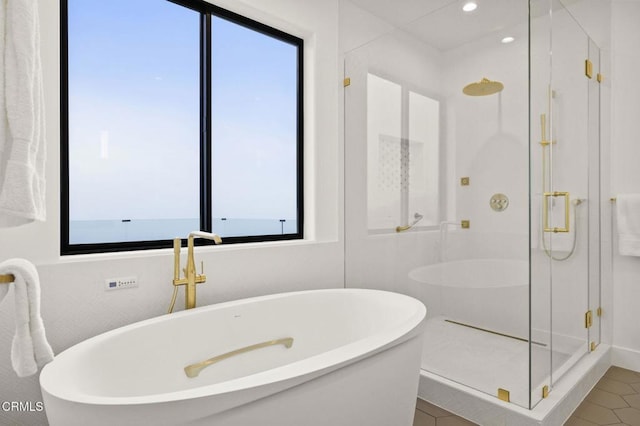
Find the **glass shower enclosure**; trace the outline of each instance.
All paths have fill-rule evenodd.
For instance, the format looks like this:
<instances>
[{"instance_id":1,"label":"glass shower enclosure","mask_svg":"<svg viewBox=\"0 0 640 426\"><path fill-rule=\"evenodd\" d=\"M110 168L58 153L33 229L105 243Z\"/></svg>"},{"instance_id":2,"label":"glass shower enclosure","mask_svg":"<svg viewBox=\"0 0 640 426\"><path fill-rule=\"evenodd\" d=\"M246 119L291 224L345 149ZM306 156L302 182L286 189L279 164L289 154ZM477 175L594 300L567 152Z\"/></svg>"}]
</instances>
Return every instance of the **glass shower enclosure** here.
<instances>
[{"instance_id":1,"label":"glass shower enclosure","mask_svg":"<svg viewBox=\"0 0 640 426\"><path fill-rule=\"evenodd\" d=\"M384 289L408 294L423 301L428 310L421 369L528 409L547 396L564 373L600 343L600 81L600 50L571 15L571 9L558 0L484 0L474 12L464 12L460 1L451 1L384 32L345 54L345 221L347 286Z\"/></svg>"}]
</instances>

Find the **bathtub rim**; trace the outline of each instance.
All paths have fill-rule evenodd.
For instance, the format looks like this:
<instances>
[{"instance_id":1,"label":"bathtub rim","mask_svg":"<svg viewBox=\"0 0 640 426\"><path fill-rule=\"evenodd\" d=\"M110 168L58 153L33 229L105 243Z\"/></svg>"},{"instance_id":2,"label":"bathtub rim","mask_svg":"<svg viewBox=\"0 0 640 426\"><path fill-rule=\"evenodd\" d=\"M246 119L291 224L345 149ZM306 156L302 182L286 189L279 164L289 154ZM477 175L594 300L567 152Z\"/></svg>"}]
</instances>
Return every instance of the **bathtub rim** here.
<instances>
[{"instance_id":1,"label":"bathtub rim","mask_svg":"<svg viewBox=\"0 0 640 426\"><path fill-rule=\"evenodd\" d=\"M381 290L354 288L331 288L288 292L252 297L199 307L195 309L166 314L129 324L94 336L69 347L56 356L62 366L55 365L55 360L43 368L39 380L42 393L56 399L72 403L98 405L131 406L169 403L208 397L228 396L257 389L264 391L268 387L272 388L267 394L278 392L344 367L421 335L426 318L426 307L421 301L403 294ZM194 315L211 310L230 308L274 299L314 293L327 293L376 294L380 297L394 297L398 299L405 299L409 306L415 307L412 313L393 327L347 344L282 366L223 382L175 391L138 396L106 396L90 394L79 391L74 387L66 388L56 382L64 372L56 370L68 368L75 358L82 355L82 351L128 331L176 318Z\"/></svg>"}]
</instances>

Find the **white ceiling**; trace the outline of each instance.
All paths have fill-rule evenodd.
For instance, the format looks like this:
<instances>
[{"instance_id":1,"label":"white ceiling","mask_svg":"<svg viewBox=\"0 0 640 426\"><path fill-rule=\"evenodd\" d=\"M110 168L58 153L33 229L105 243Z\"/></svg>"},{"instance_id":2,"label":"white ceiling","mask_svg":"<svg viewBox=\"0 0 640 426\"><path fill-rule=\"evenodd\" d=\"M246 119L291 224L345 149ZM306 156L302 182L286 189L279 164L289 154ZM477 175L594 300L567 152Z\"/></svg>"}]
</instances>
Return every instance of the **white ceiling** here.
<instances>
[{"instance_id":1,"label":"white ceiling","mask_svg":"<svg viewBox=\"0 0 640 426\"><path fill-rule=\"evenodd\" d=\"M350 0L355 4L363 9L368 11L396 27L402 27L409 22L425 15L458 0Z\"/></svg>"},{"instance_id":2,"label":"white ceiling","mask_svg":"<svg viewBox=\"0 0 640 426\"><path fill-rule=\"evenodd\" d=\"M468 13L462 11L463 0L351 0L354 4L396 27L410 33L424 42L442 51L448 50L490 34L499 34L519 24L526 23L528 18L528 0L476 0L479 6L475 11ZM562 0L566 4L575 2L575 0Z\"/></svg>"}]
</instances>

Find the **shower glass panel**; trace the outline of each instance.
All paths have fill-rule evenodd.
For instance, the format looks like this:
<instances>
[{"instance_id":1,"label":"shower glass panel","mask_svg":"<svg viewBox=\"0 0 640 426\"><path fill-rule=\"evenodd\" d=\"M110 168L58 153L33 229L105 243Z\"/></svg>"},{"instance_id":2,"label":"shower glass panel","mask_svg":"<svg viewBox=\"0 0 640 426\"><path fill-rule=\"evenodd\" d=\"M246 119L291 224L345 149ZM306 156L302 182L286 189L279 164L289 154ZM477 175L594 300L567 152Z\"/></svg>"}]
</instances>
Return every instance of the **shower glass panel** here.
<instances>
[{"instance_id":1,"label":"shower glass panel","mask_svg":"<svg viewBox=\"0 0 640 426\"><path fill-rule=\"evenodd\" d=\"M551 265L551 333L550 337L551 387L582 356L588 353L588 338L585 318L588 307L589 259L589 225L588 206L589 202L588 109L588 78L585 74L585 61L588 57L588 37L560 1L552 1L551 56L550 89L548 134L551 142L548 149L549 178L545 197L548 202L549 228L567 230L558 232L548 232L551 237L550 245L544 253ZM550 194L568 194L564 196L546 195ZM564 229L562 223L568 224Z\"/></svg>"},{"instance_id":2,"label":"shower glass panel","mask_svg":"<svg viewBox=\"0 0 640 426\"><path fill-rule=\"evenodd\" d=\"M593 310L594 324L598 323L595 309L599 304L599 152L599 86L585 75L585 59L590 58L597 73L599 51L559 0L509 1L485 0L474 14L464 14L458 1L441 1L441 6L401 24L383 28L377 36L345 53L345 76L351 83L345 87L345 191L346 285L396 291L421 299L428 309L421 369L525 408L533 408L573 364L589 351L591 341L599 343L599 326L585 328L586 311ZM515 38L509 43L501 42L507 36Z\"/></svg>"},{"instance_id":3,"label":"shower glass panel","mask_svg":"<svg viewBox=\"0 0 640 426\"><path fill-rule=\"evenodd\" d=\"M546 254L552 244L552 232L543 232L543 221L544 193L548 192L552 169L549 165L550 150L549 146L550 94L552 23L550 16L550 2L546 0L530 2L530 36L529 59L531 72L529 81L530 91L529 99L530 129L529 153L530 163L530 286L529 302L530 320L530 370L527 375L530 388L530 407L535 406L543 397L542 393L545 386L549 386L552 368L552 358L553 354L551 336L552 317L551 312L552 307L551 290L553 262Z\"/></svg>"},{"instance_id":4,"label":"shower glass panel","mask_svg":"<svg viewBox=\"0 0 640 426\"><path fill-rule=\"evenodd\" d=\"M592 314L592 325L588 330L589 350L594 350L601 342L601 290L602 262L603 254L602 249L601 210L604 203L609 203L609 198L602 198L601 187L601 170L600 166L601 138L601 84L603 80L601 55L600 49L594 41L589 38L589 59L592 64L593 74L588 83L589 88L588 109L588 135L589 199L593 201L588 204L589 234L589 309Z\"/></svg>"},{"instance_id":5,"label":"shower glass panel","mask_svg":"<svg viewBox=\"0 0 640 426\"><path fill-rule=\"evenodd\" d=\"M531 71L531 114L532 130L530 151L532 184L531 261L531 394L532 406L543 396L544 385L549 390L579 359L590 351L590 335L597 330L590 325L598 310L590 305L599 306L599 211L600 205L599 174L599 88L595 73L599 66L599 51L561 1L532 1Z\"/></svg>"}]
</instances>

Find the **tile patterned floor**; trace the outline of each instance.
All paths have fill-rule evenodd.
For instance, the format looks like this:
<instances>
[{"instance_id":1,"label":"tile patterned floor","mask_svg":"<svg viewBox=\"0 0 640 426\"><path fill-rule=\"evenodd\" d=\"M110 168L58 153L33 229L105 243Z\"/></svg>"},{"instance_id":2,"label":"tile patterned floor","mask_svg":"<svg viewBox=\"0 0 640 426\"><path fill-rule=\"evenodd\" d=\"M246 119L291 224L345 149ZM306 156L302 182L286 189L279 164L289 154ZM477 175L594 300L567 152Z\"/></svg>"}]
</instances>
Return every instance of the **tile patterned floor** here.
<instances>
[{"instance_id":1,"label":"tile patterned floor","mask_svg":"<svg viewBox=\"0 0 640 426\"><path fill-rule=\"evenodd\" d=\"M611 367L564 425L569 426L619 425L640 426L640 373L617 367Z\"/></svg>"},{"instance_id":2,"label":"tile patterned floor","mask_svg":"<svg viewBox=\"0 0 640 426\"><path fill-rule=\"evenodd\" d=\"M611 367L563 426L595 426L600 425L623 426L640 426L640 373L618 367ZM414 419L413 426L471 426L475 424L425 401L418 399Z\"/></svg>"},{"instance_id":3,"label":"tile patterned floor","mask_svg":"<svg viewBox=\"0 0 640 426\"><path fill-rule=\"evenodd\" d=\"M473 426L475 424L453 414L430 403L418 398L417 402L413 426Z\"/></svg>"}]
</instances>

